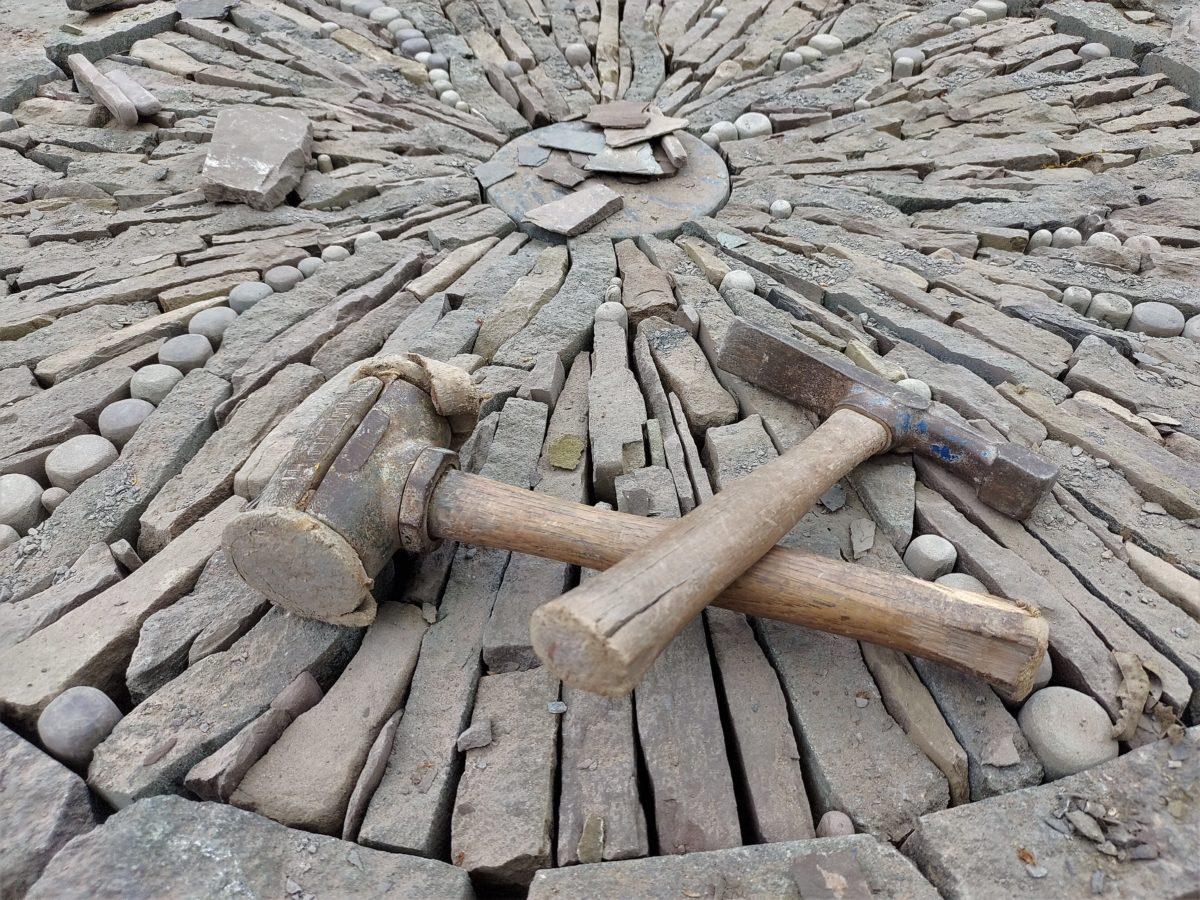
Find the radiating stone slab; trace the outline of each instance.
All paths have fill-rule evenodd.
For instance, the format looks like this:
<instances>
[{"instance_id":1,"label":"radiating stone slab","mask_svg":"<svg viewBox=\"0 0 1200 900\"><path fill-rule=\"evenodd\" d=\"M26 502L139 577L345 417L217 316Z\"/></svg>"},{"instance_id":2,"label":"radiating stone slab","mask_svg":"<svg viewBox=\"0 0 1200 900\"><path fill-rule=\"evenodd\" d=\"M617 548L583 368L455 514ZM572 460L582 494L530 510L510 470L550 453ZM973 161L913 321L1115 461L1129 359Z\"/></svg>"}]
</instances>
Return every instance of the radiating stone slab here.
<instances>
[{"instance_id":1,"label":"radiating stone slab","mask_svg":"<svg viewBox=\"0 0 1200 900\"><path fill-rule=\"evenodd\" d=\"M315 897L390 895L415 899L433 896L469 900L475 896L465 874L446 863L378 852L336 839L293 830L256 815L220 804L191 802L175 796L146 799L117 814L84 840L73 843L70 852L59 854L29 896L65 900L125 892L134 884L149 895L170 895L183 887L198 896L221 894L235 877L240 889L262 896L277 894L295 884L293 895L308 894Z\"/></svg>"},{"instance_id":2,"label":"radiating stone slab","mask_svg":"<svg viewBox=\"0 0 1200 900\"><path fill-rule=\"evenodd\" d=\"M297 186L307 166L312 151L312 122L301 112L279 108L234 107L222 110L218 116L202 173L204 195L211 201L228 201L245 203L255 209L270 210L279 205L290 191Z\"/></svg>"},{"instance_id":3,"label":"radiating stone slab","mask_svg":"<svg viewBox=\"0 0 1200 900\"><path fill-rule=\"evenodd\" d=\"M569 237L579 235L605 219L623 207L624 201L620 194L603 185L597 184L575 192L555 201L529 210L525 213L524 222L543 230Z\"/></svg>"},{"instance_id":4,"label":"radiating stone slab","mask_svg":"<svg viewBox=\"0 0 1200 900\"><path fill-rule=\"evenodd\" d=\"M0 724L0 769L5 773L0 785L0 832L5 836L0 845L0 896L19 898L38 879L46 865L63 846L75 837L88 832L99 822L85 783L77 775L4 726Z\"/></svg>"},{"instance_id":5,"label":"radiating stone slab","mask_svg":"<svg viewBox=\"0 0 1200 900\"><path fill-rule=\"evenodd\" d=\"M0 604L0 649L13 646L120 580L122 573L107 545L99 541L87 549L82 556L71 565L69 571L49 587L23 600Z\"/></svg>"}]
</instances>

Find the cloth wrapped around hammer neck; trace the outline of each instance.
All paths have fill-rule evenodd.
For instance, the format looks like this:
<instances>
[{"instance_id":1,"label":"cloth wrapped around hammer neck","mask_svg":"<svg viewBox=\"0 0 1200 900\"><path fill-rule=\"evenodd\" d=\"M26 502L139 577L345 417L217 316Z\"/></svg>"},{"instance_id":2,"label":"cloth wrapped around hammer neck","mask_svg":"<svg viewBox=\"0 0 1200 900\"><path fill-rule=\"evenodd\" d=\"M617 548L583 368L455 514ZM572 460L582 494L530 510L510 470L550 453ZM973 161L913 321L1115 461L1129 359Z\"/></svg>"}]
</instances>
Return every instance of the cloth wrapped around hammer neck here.
<instances>
[{"instance_id":1,"label":"cloth wrapped around hammer neck","mask_svg":"<svg viewBox=\"0 0 1200 900\"><path fill-rule=\"evenodd\" d=\"M375 357L361 364L351 378L351 382L368 377L377 378L386 383L396 380L403 380L428 393L437 413L446 418L453 434L458 435L471 432L476 425L482 403L489 395L474 384L469 373L458 367L414 353Z\"/></svg>"}]
</instances>

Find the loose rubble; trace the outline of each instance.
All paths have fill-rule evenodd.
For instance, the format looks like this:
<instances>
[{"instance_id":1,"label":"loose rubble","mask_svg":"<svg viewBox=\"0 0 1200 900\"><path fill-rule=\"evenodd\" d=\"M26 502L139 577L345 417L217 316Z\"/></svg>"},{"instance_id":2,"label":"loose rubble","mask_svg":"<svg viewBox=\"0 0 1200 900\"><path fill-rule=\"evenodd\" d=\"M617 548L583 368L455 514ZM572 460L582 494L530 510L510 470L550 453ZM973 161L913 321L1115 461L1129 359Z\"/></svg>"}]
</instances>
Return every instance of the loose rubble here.
<instances>
[{"instance_id":1,"label":"loose rubble","mask_svg":"<svg viewBox=\"0 0 1200 900\"><path fill-rule=\"evenodd\" d=\"M1182 895L1196 883L1200 625L1200 17L1185 5L1074 0L1004 3L527 0L392 4L379 0L76 0L0 6L0 412L0 834L0 895L62 898L112 892L220 894L234 884L261 894L459 896L817 895L839 878L848 896ZM987 437L1035 449L1061 469L1056 485L1023 523L998 515L947 469L895 452L869 461L828 491L782 541L809 553L1039 609L1050 636L1028 697L1003 696L979 678L887 648L712 606L674 639L630 698L601 698L557 682L533 650L529 616L594 572L524 554L455 544L394 560L375 577L363 620L337 626L285 613L240 579L220 540L230 517L283 491L281 462L305 451L304 432L367 396L357 365L412 352L465 373L485 397L478 423L453 422L461 467L533 495L674 519L807 438L818 417L716 366L720 345L737 317L909 390L912 402Z\"/></svg>"}]
</instances>

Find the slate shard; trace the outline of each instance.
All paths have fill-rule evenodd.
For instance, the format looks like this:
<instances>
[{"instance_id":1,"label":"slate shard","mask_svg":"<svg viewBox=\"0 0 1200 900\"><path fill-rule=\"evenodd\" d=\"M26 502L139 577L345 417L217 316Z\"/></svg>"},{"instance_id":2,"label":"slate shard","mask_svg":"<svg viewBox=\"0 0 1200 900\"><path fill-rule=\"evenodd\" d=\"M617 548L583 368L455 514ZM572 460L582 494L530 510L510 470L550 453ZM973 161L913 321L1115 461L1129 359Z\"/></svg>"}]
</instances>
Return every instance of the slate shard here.
<instances>
[{"instance_id":1,"label":"slate shard","mask_svg":"<svg viewBox=\"0 0 1200 900\"><path fill-rule=\"evenodd\" d=\"M604 185L597 184L531 210L525 215L525 221L538 228L568 237L572 237L582 233L623 208L624 200L622 196Z\"/></svg>"},{"instance_id":2,"label":"slate shard","mask_svg":"<svg viewBox=\"0 0 1200 900\"><path fill-rule=\"evenodd\" d=\"M218 116L202 171L202 188L206 199L215 202L224 201L243 203L257 210L272 210L299 184L311 156L313 133L312 122L303 114L292 110L258 107L234 107L221 112Z\"/></svg>"}]
</instances>

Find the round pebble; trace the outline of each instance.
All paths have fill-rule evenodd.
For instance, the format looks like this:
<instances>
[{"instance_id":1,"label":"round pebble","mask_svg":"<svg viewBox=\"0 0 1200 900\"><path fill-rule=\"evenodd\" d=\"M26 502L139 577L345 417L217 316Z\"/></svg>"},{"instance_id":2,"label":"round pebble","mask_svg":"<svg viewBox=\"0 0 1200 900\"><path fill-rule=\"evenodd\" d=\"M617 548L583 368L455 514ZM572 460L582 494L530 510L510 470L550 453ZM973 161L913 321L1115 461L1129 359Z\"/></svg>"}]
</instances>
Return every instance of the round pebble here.
<instances>
[{"instance_id":1,"label":"round pebble","mask_svg":"<svg viewBox=\"0 0 1200 900\"><path fill-rule=\"evenodd\" d=\"M43 490L40 484L34 479L24 474L11 473L0 476L0 524L10 526L22 535L35 526L44 518L45 511L41 502Z\"/></svg>"},{"instance_id":2,"label":"round pebble","mask_svg":"<svg viewBox=\"0 0 1200 900\"><path fill-rule=\"evenodd\" d=\"M362 17L369 17L374 10L380 8L383 4L382 0L358 0L353 9L355 14Z\"/></svg>"},{"instance_id":3,"label":"round pebble","mask_svg":"<svg viewBox=\"0 0 1200 900\"><path fill-rule=\"evenodd\" d=\"M819 34L813 36L808 42L808 46L820 52L826 57L831 57L840 54L845 47L841 39L831 34Z\"/></svg>"},{"instance_id":4,"label":"round pebble","mask_svg":"<svg viewBox=\"0 0 1200 900\"><path fill-rule=\"evenodd\" d=\"M354 239L354 250L356 252L369 245L383 242L383 238L379 233L372 231L368 231L357 235Z\"/></svg>"},{"instance_id":5,"label":"round pebble","mask_svg":"<svg viewBox=\"0 0 1200 900\"><path fill-rule=\"evenodd\" d=\"M580 67L588 65L591 61L591 53L587 45L582 43L573 43L567 45L564 51L564 55L568 63L573 66Z\"/></svg>"},{"instance_id":6,"label":"round pebble","mask_svg":"<svg viewBox=\"0 0 1200 900\"><path fill-rule=\"evenodd\" d=\"M448 60L445 55L436 52L431 54L426 61L426 65L429 70L439 69L448 72L449 65Z\"/></svg>"},{"instance_id":7,"label":"round pebble","mask_svg":"<svg viewBox=\"0 0 1200 900\"><path fill-rule=\"evenodd\" d=\"M819 50L814 47L805 45L796 49L796 51L802 58L806 64L811 64L824 58L824 55Z\"/></svg>"},{"instance_id":8,"label":"round pebble","mask_svg":"<svg viewBox=\"0 0 1200 900\"><path fill-rule=\"evenodd\" d=\"M704 134L701 139L706 145L713 149L719 148L721 142L719 137L713 132L709 131Z\"/></svg>"},{"instance_id":9,"label":"round pebble","mask_svg":"<svg viewBox=\"0 0 1200 900\"><path fill-rule=\"evenodd\" d=\"M1031 695L1018 714L1018 723L1031 748L1043 765L1047 780L1053 780L1081 772L1116 757L1119 751L1118 743L1111 735L1112 724L1107 714L1097 701L1085 694L1065 687L1047 687Z\"/></svg>"},{"instance_id":10,"label":"round pebble","mask_svg":"<svg viewBox=\"0 0 1200 900\"><path fill-rule=\"evenodd\" d=\"M322 35L327 38L339 29L339 26L333 22L325 22L320 25L319 31Z\"/></svg>"},{"instance_id":11,"label":"round pebble","mask_svg":"<svg viewBox=\"0 0 1200 900\"><path fill-rule=\"evenodd\" d=\"M901 48L893 52L893 61L900 59L910 59L914 61L917 66L923 65L926 59L926 54L918 48Z\"/></svg>"},{"instance_id":12,"label":"round pebble","mask_svg":"<svg viewBox=\"0 0 1200 900\"><path fill-rule=\"evenodd\" d=\"M208 339L202 335L188 334L174 337L165 342L159 351L158 357L161 364L171 366L184 373L203 366L213 354L213 348Z\"/></svg>"},{"instance_id":13,"label":"round pebble","mask_svg":"<svg viewBox=\"0 0 1200 900\"><path fill-rule=\"evenodd\" d=\"M780 220L789 219L793 212L793 206L789 201L782 199L778 199L771 203L769 211L773 219Z\"/></svg>"},{"instance_id":14,"label":"round pebble","mask_svg":"<svg viewBox=\"0 0 1200 900\"><path fill-rule=\"evenodd\" d=\"M501 67L503 74L510 79L518 78L523 74L523 70L520 64L513 60L507 60Z\"/></svg>"},{"instance_id":15,"label":"round pebble","mask_svg":"<svg viewBox=\"0 0 1200 900\"><path fill-rule=\"evenodd\" d=\"M1034 690L1039 690L1049 684L1053 676L1053 664L1049 652L1044 653L1038 669L1035 675L1033 684Z\"/></svg>"},{"instance_id":16,"label":"round pebble","mask_svg":"<svg viewBox=\"0 0 1200 900\"><path fill-rule=\"evenodd\" d=\"M310 277L325 264L319 257L309 257L299 262L297 266L306 278Z\"/></svg>"},{"instance_id":17,"label":"round pebble","mask_svg":"<svg viewBox=\"0 0 1200 900\"><path fill-rule=\"evenodd\" d=\"M1107 323L1119 328L1124 328L1128 322L1133 312L1133 305L1129 300L1115 293L1103 292L1094 295L1086 313L1088 317Z\"/></svg>"},{"instance_id":18,"label":"round pebble","mask_svg":"<svg viewBox=\"0 0 1200 900\"><path fill-rule=\"evenodd\" d=\"M982 24L988 20L987 13L977 8L966 8L959 15L968 21L972 26Z\"/></svg>"},{"instance_id":19,"label":"round pebble","mask_svg":"<svg viewBox=\"0 0 1200 900\"><path fill-rule=\"evenodd\" d=\"M1090 290L1080 287L1072 286L1064 289L1062 297L1063 304L1081 314L1085 314L1092 300L1092 294Z\"/></svg>"},{"instance_id":20,"label":"round pebble","mask_svg":"<svg viewBox=\"0 0 1200 900\"><path fill-rule=\"evenodd\" d=\"M413 57L415 61L423 65L428 69L427 61L432 54L429 52L423 51L418 53Z\"/></svg>"},{"instance_id":21,"label":"round pebble","mask_svg":"<svg viewBox=\"0 0 1200 900\"><path fill-rule=\"evenodd\" d=\"M718 121L711 126L709 131L717 136L722 143L739 139L739 132L737 127L733 122L723 121Z\"/></svg>"},{"instance_id":22,"label":"round pebble","mask_svg":"<svg viewBox=\"0 0 1200 900\"><path fill-rule=\"evenodd\" d=\"M133 398L144 400L156 406L160 404L172 389L183 377L183 372L172 366L160 364L151 364L136 370L130 383L130 393Z\"/></svg>"},{"instance_id":23,"label":"round pebble","mask_svg":"<svg viewBox=\"0 0 1200 900\"><path fill-rule=\"evenodd\" d=\"M1111 249L1120 249L1122 245L1120 239L1115 235L1109 232L1101 231L1097 231L1090 236L1086 241L1086 245L1092 247L1101 247Z\"/></svg>"},{"instance_id":24,"label":"round pebble","mask_svg":"<svg viewBox=\"0 0 1200 900\"><path fill-rule=\"evenodd\" d=\"M957 552L952 544L940 535L924 534L913 538L906 549L903 558L904 563L916 577L931 581L951 572L957 560Z\"/></svg>"},{"instance_id":25,"label":"round pebble","mask_svg":"<svg viewBox=\"0 0 1200 900\"><path fill-rule=\"evenodd\" d=\"M466 101L460 101L455 104L455 109L461 112L467 113L471 112L471 107Z\"/></svg>"},{"instance_id":26,"label":"round pebble","mask_svg":"<svg viewBox=\"0 0 1200 900\"><path fill-rule=\"evenodd\" d=\"M1125 249L1144 255L1161 251L1161 245L1158 240L1149 235L1135 235L1125 240L1124 245Z\"/></svg>"},{"instance_id":27,"label":"round pebble","mask_svg":"<svg viewBox=\"0 0 1200 900\"><path fill-rule=\"evenodd\" d=\"M901 79L911 77L916 73L917 67L914 60L907 58L900 58L893 61L893 79Z\"/></svg>"},{"instance_id":28,"label":"round pebble","mask_svg":"<svg viewBox=\"0 0 1200 900\"><path fill-rule=\"evenodd\" d=\"M1184 337L1196 342L1200 343L1200 314L1188 320L1182 333Z\"/></svg>"},{"instance_id":29,"label":"round pebble","mask_svg":"<svg viewBox=\"0 0 1200 900\"><path fill-rule=\"evenodd\" d=\"M738 117L734 124L740 139L745 139L771 135L773 128L770 120L765 114L754 112L748 112Z\"/></svg>"},{"instance_id":30,"label":"round pebble","mask_svg":"<svg viewBox=\"0 0 1200 900\"><path fill-rule=\"evenodd\" d=\"M964 590L984 594L989 593L985 585L977 579L967 574L952 572L935 578L935 583L959 590Z\"/></svg>"},{"instance_id":31,"label":"round pebble","mask_svg":"<svg viewBox=\"0 0 1200 900\"><path fill-rule=\"evenodd\" d=\"M16 543L20 540L20 536L15 529L8 525L0 524L0 551Z\"/></svg>"},{"instance_id":32,"label":"round pebble","mask_svg":"<svg viewBox=\"0 0 1200 900\"><path fill-rule=\"evenodd\" d=\"M453 106L460 102L462 98L455 90L449 90L440 94L439 99L444 105Z\"/></svg>"},{"instance_id":33,"label":"round pebble","mask_svg":"<svg viewBox=\"0 0 1200 900\"><path fill-rule=\"evenodd\" d=\"M122 717L120 710L108 696L98 689L88 686L70 687L49 703L38 718L37 729L39 739L48 753L66 764L81 767L86 766L90 761L94 750L111 732Z\"/></svg>"},{"instance_id":34,"label":"round pebble","mask_svg":"<svg viewBox=\"0 0 1200 900\"><path fill-rule=\"evenodd\" d=\"M970 27L972 23L969 19L964 16L959 15L951 18L948 23L954 30L961 30Z\"/></svg>"},{"instance_id":35,"label":"round pebble","mask_svg":"<svg viewBox=\"0 0 1200 900\"><path fill-rule=\"evenodd\" d=\"M598 322L607 321L615 322L621 325L622 328L626 328L628 321L628 313L623 304L619 302L611 301L605 301L598 307L594 316L594 320Z\"/></svg>"},{"instance_id":36,"label":"round pebble","mask_svg":"<svg viewBox=\"0 0 1200 900\"><path fill-rule=\"evenodd\" d=\"M1053 238L1053 233L1047 229L1037 229L1031 236L1028 243L1028 249L1033 250L1042 247L1047 247L1051 246Z\"/></svg>"},{"instance_id":37,"label":"round pebble","mask_svg":"<svg viewBox=\"0 0 1200 900\"><path fill-rule=\"evenodd\" d=\"M788 51L781 55L779 62L779 70L782 72L790 72L804 65L805 61L801 55L793 51Z\"/></svg>"},{"instance_id":38,"label":"round pebble","mask_svg":"<svg viewBox=\"0 0 1200 900\"><path fill-rule=\"evenodd\" d=\"M430 82L430 92L436 97L440 97L441 94L454 89L452 83L448 80L439 80Z\"/></svg>"},{"instance_id":39,"label":"round pebble","mask_svg":"<svg viewBox=\"0 0 1200 900\"><path fill-rule=\"evenodd\" d=\"M260 282L244 282L235 286L228 295L228 301L231 309L238 313L244 312L252 307L262 300L274 293L273 289L267 284Z\"/></svg>"},{"instance_id":40,"label":"round pebble","mask_svg":"<svg viewBox=\"0 0 1200 900\"><path fill-rule=\"evenodd\" d=\"M752 275L748 271L735 269L726 274L721 281L720 288L722 290L733 288L754 292L756 288L756 284Z\"/></svg>"},{"instance_id":41,"label":"round pebble","mask_svg":"<svg viewBox=\"0 0 1200 900\"><path fill-rule=\"evenodd\" d=\"M144 400L131 398L117 401L106 406L101 412L98 418L98 429L102 437L107 438L119 449L125 445L145 419L155 410L154 405Z\"/></svg>"},{"instance_id":42,"label":"round pebble","mask_svg":"<svg viewBox=\"0 0 1200 900\"><path fill-rule=\"evenodd\" d=\"M317 165L319 173L327 174L331 173L334 169L331 157L327 154L319 154L317 158Z\"/></svg>"},{"instance_id":43,"label":"round pebble","mask_svg":"<svg viewBox=\"0 0 1200 900\"><path fill-rule=\"evenodd\" d=\"M450 80L448 71L444 69L437 68L428 70L429 79L431 83L444 82L449 83ZM517 66L517 74L521 74L519 64L509 61L504 65L506 66L510 63Z\"/></svg>"},{"instance_id":44,"label":"round pebble","mask_svg":"<svg viewBox=\"0 0 1200 900\"><path fill-rule=\"evenodd\" d=\"M44 509L49 513L53 513L58 507L69 496L69 492L62 488L58 487L52 487L45 490L41 496L41 502Z\"/></svg>"},{"instance_id":45,"label":"round pebble","mask_svg":"<svg viewBox=\"0 0 1200 900\"><path fill-rule=\"evenodd\" d=\"M350 257L351 253L347 248L339 245L330 245L323 250L321 254L321 259L327 263L333 263L342 261Z\"/></svg>"},{"instance_id":46,"label":"round pebble","mask_svg":"<svg viewBox=\"0 0 1200 900\"><path fill-rule=\"evenodd\" d=\"M398 44L402 43L407 40L418 39L425 37L419 29L414 28L410 22L405 27L392 30L393 37Z\"/></svg>"},{"instance_id":47,"label":"round pebble","mask_svg":"<svg viewBox=\"0 0 1200 900\"><path fill-rule=\"evenodd\" d=\"M413 23L405 18L396 18L387 23L387 29L394 37L398 36L401 31L413 30Z\"/></svg>"},{"instance_id":48,"label":"round pebble","mask_svg":"<svg viewBox=\"0 0 1200 900\"><path fill-rule=\"evenodd\" d=\"M371 12L369 19L373 22L384 25L393 20L401 16L400 11L391 7L381 6Z\"/></svg>"},{"instance_id":49,"label":"round pebble","mask_svg":"<svg viewBox=\"0 0 1200 900\"><path fill-rule=\"evenodd\" d=\"M214 347L220 345L224 332L237 318L237 313L229 307L214 307L202 311L193 316L189 322L188 333L204 335Z\"/></svg>"},{"instance_id":50,"label":"round pebble","mask_svg":"<svg viewBox=\"0 0 1200 900\"><path fill-rule=\"evenodd\" d=\"M1070 248L1078 246L1082 243L1082 235L1077 229L1065 226L1054 230L1051 245L1053 248Z\"/></svg>"},{"instance_id":51,"label":"round pebble","mask_svg":"<svg viewBox=\"0 0 1200 900\"><path fill-rule=\"evenodd\" d=\"M272 267L263 275L263 282L277 292L282 293L290 290L303 280L303 275L296 266L285 265Z\"/></svg>"},{"instance_id":52,"label":"round pebble","mask_svg":"<svg viewBox=\"0 0 1200 900\"><path fill-rule=\"evenodd\" d=\"M1081 46L1077 52L1080 57L1086 61L1097 60L1111 56L1111 51L1106 45L1096 42L1091 42Z\"/></svg>"},{"instance_id":53,"label":"round pebble","mask_svg":"<svg viewBox=\"0 0 1200 900\"><path fill-rule=\"evenodd\" d=\"M87 434L73 437L59 445L46 457L45 471L51 485L71 491L93 475L103 470L118 458L118 451L112 442L102 436Z\"/></svg>"},{"instance_id":54,"label":"round pebble","mask_svg":"<svg viewBox=\"0 0 1200 900\"><path fill-rule=\"evenodd\" d=\"M1186 323L1183 313L1175 307L1165 303L1151 301L1137 304L1134 308L1126 326L1127 330L1153 337L1173 337L1182 334Z\"/></svg>"},{"instance_id":55,"label":"round pebble","mask_svg":"<svg viewBox=\"0 0 1200 900\"><path fill-rule=\"evenodd\" d=\"M835 810L830 810L821 817L816 829L817 838L827 837L850 836L855 833L853 822L845 813Z\"/></svg>"},{"instance_id":56,"label":"round pebble","mask_svg":"<svg viewBox=\"0 0 1200 900\"><path fill-rule=\"evenodd\" d=\"M401 55L410 58L414 58L419 52L431 50L431 46L428 40L422 36L418 38L409 38L401 43L399 49Z\"/></svg>"},{"instance_id":57,"label":"round pebble","mask_svg":"<svg viewBox=\"0 0 1200 900\"><path fill-rule=\"evenodd\" d=\"M344 12L348 12L353 13L354 9L357 4L358 0L337 0L337 3L330 3L330 4L338 7Z\"/></svg>"},{"instance_id":58,"label":"round pebble","mask_svg":"<svg viewBox=\"0 0 1200 900\"><path fill-rule=\"evenodd\" d=\"M1001 19L1006 17L1008 13L1007 6L1003 0L977 0L974 6L985 13L989 21Z\"/></svg>"},{"instance_id":59,"label":"round pebble","mask_svg":"<svg viewBox=\"0 0 1200 900\"><path fill-rule=\"evenodd\" d=\"M711 18L717 21L720 21L728 15L728 8L724 6L717 6L712 9L709 14Z\"/></svg>"},{"instance_id":60,"label":"round pebble","mask_svg":"<svg viewBox=\"0 0 1200 900\"><path fill-rule=\"evenodd\" d=\"M928 384L921 380L910 378L905 378L896 382L896 386L905 390L921 398L926 401L932 401L932 391Z\"/></svg>"}]
</instances>

